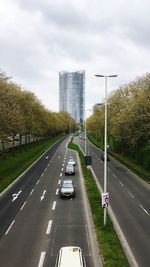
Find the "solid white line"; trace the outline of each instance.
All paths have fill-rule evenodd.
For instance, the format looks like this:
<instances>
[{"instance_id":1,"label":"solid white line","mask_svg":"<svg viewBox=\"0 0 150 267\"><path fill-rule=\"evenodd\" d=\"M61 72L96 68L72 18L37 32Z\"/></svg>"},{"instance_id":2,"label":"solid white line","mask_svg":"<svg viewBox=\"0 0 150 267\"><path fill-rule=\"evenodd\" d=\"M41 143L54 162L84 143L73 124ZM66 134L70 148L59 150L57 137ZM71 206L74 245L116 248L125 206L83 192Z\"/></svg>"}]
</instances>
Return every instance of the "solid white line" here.
<instances>
[{"instance_id":1,"label":"solid white line","mask_svg":"<svg viewBox=\"0 0 150 267\"><path fill-rule=\"evenodd\" d=\"M7 230L5 234L6 235L7 235L13 225L15 221L14 219L11 224Z\"/></svg>"},{"instance_id":2,"label":"solid white line","mask_svg":"<svg viewBox=\"0 0 150 267\"><path fill-rule=\"evenodd\" d=\"M25 201L20 210L21 212L26 204L26 201Z\"/></svg>"},{"instance_id":3,"label":"solid white line","mask_svg":"<svg viewBox=\"0 0 150 267\"><path fill-rule=\"evenodd\" d=\"M32 192L31 190L30 195L34 192L34 189L32 189Z\"/></svg>"},{"instance_id":4,"label":"solid white line","mask_svg":"<svg viewBox=\"0 0 150 267\"><path fill-rule=\"evenodd\" d=\"M58 182L58 185L60 185L61 181L60 179Z\"/></svg>"},{"instance_id":5,"label":"solid white line","mask_svg":"<svg viewBox=\"0 0 150 267\"><path fill-rule=\"evenodd\" d=\"M47 229L46 234L50 234L52 224L52 220L50 220L48 224L48 225Z\"/></svg>"},{"instance_id":6,"label":"solid white line","mask_svg":"<svg viewBox=\"0 0 150 267\"><path fill-rule=\"evenodd\" d=\"M59 189L56 189L56 195L58 195Z\"/></svg>"},{"instance_id":7,"label":"solid white line","mask_svg":"<svg viewBox=\"0 0 150 267\"><path fill-rule=\"evenodd\" d=\"M53 202L52 210L55 210L56 206L56 201Z\"/></svg>"},{"instance_id":8,"label":"solid white line","mask_svg":"<svg viewBox=\"0 0 150 267\"><path fill-rule=\"evenodd\" d=\"M116 175L112 173L113 177L116 178L117 178Z\"/></svg>"},{"instance_id":9,"label":"solid white line","mask_svg":"<svg viewBox=\"0 0 150 267\"><path fill-rule=\"evenodd\" d=\"M39 179L36 183L36 186L38 184L40 180Z\"/></svg>"},{"instance_id":10,"label":"solid white line","mask_svg":"<svg viewBox=\"0 0 150 267\"><path fill-rule=\"evenodd\" d=\"M147 215L150 215L144 207L140 204L140 206L144 211Z\"/></svg>"},{"instance_id":11,"label":"solid white line","mask_svg":"<svg viewBox=\"0 0 150 267\"><path fill-rule=\"evenodd\" d=\"M41 254L39 262L38 267L43 267L45 256L46 252L41 252Z\"/></svg>"},{"instance_id":12,"label":"solid white line","mask_svg":"<svg viewBox=\"0 0 150 267\"><path fill-rule=\"evenodd\" d=\"M62 173L60 173L60 178L62 175Z\"/></svg>"},{"instance_id":13,"label":"solid white line","mask_svg":"<svg viewBox=\"0 0 150 267\"><path fill-rule=\"evenodd\" d=\"M135 197L128 191L128 194L133 198Z\"/></svg>"}]
</instances>

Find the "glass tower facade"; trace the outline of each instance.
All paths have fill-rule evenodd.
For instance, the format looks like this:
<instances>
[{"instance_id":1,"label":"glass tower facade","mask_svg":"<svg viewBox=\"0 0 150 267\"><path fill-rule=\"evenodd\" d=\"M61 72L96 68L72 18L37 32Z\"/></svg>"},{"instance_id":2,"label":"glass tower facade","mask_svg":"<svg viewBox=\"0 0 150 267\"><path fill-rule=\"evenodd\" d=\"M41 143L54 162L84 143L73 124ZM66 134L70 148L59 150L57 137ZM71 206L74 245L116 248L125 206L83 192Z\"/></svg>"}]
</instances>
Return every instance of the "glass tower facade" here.
<instances>
[{"instance_id":1,"label":"glass tower facade","mask_svg":"<svg viewBox=\"0 0 150 267\"><path fill-rule=\"evenodd\" d=\"M74 72L60 72L59 75L59 111L65 111L71 114L71 115L76 121L78 123L82 124L84 120L84 115L85 95L85 71L78 71Z\"/></svg>"}]
</instances>

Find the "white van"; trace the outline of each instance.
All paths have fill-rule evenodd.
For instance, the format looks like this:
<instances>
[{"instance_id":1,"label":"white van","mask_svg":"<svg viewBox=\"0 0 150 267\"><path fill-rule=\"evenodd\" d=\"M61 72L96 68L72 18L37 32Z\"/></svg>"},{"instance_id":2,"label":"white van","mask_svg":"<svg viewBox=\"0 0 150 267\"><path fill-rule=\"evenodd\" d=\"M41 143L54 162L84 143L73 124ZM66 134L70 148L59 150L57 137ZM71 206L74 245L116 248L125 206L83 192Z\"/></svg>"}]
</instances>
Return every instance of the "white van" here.
<instances>
[{"instance_id":1,"label":"white van","mask_svg":"<svg viewBox=\"0 0 150 267\"><path fill-rule=\"evenodd\" d=\"M62 247L59 252L58 256L56 260L56 264L55 267L86 267L84 256L83 257L82 251L80 247L70 246L65 246L67 247Z\"/></svg>"}]
</instances>

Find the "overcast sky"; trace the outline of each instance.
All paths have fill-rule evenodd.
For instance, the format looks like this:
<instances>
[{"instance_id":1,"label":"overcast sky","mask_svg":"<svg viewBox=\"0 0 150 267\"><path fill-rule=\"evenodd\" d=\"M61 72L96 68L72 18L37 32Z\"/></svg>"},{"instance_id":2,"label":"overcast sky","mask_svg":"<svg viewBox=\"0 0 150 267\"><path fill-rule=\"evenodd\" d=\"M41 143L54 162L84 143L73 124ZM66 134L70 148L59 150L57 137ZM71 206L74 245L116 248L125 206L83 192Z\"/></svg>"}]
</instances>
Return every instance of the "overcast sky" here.
<instances>
[{"instance_id":1,"label":"overcast sky","mask_svg":"<svg viewBox=\"0 0 150 267\"><path fill-rule=\"evenodd\" d=\"M92 108L95 103L100 102L104 99L104 79L94 77L95 74L118 74L118 77L109 79L108 84L108 94L113 90L133 80L138 76L141 76L150 71L150 0L144 0L59 0L0 0L0 69L13 77L13 81L22 85L23 88L35 93L36 95L47 108L53 111L58 111L59 93L59 72L63 71L86 70L85 85L86 109Z\"/></svg>"}]
</instances>

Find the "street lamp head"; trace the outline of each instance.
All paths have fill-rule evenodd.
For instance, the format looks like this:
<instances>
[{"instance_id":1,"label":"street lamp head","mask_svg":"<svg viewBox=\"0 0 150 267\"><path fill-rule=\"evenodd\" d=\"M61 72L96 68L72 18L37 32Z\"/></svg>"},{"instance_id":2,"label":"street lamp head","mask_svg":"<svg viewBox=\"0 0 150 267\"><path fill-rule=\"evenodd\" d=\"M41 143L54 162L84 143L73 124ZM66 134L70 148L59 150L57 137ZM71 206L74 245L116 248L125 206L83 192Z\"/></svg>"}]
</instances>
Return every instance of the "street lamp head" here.
<instances>
[{"instance_id":1,"label":"street lamp head","mask_svg":"<svg viewBox=\"0 0 150 267\"><path fill-rule=\"evenodd\" d=\"M99 77L106 77L103 75L97 75L97 74L94 76Z\"/></svg>"},{"instance_id":2,"label":"street lamp head","mask_svg":"<svg viewBox=\"0 0 150 267\"><path fill-rule=\"evenodd\" d=\"M96 75L98 74L94 75L97 77L111 77L109 78L113 77L117 77L119 75L98 75L100 74Z\"/></svg>"},{"instance_id":3,"label":"street lamp head","mask_svg":"<svg viewBox=\"0 0 150 267\"><path fill-rule=\"evenodd\" d=\"M117 77L119 75L110 75L107 77Z\"/></svg>"}]
</instances>

